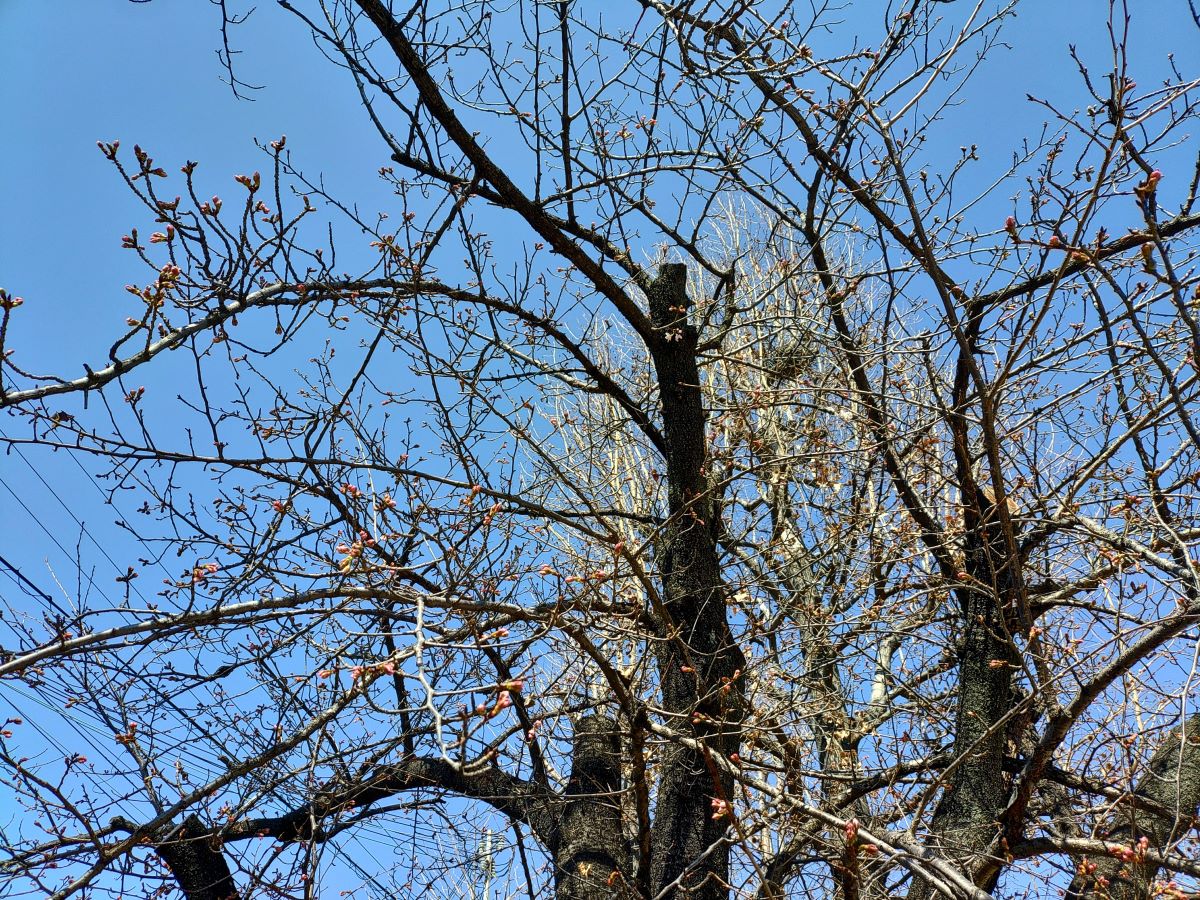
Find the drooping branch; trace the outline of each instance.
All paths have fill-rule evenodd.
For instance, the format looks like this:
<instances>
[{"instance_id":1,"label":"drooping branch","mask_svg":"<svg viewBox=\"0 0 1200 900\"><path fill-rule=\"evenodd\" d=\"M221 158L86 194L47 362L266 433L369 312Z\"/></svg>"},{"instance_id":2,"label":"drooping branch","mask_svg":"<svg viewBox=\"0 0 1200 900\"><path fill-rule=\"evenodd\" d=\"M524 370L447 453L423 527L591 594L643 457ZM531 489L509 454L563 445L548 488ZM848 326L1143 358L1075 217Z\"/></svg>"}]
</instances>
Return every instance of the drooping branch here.
<instances>
[{"instance_id":1,"label":"drooping branch","mask_svg":"<svg viewBox=\"0 0 1200 900\"><path fill-rule=\"evenodd\" d=\"M404 792L429 789L483 801L513 820L527 824L552 851L558 844L558 796L489 764L465 765L438 758L414 758L392 765L383 766L371 777L328 787L318 793L310 802L279 816L242 820L219 832L225 841L267 836L283 841L318 840L325 836L320 824L332 815L365 807Z\"/></svg>"}]
</instances>

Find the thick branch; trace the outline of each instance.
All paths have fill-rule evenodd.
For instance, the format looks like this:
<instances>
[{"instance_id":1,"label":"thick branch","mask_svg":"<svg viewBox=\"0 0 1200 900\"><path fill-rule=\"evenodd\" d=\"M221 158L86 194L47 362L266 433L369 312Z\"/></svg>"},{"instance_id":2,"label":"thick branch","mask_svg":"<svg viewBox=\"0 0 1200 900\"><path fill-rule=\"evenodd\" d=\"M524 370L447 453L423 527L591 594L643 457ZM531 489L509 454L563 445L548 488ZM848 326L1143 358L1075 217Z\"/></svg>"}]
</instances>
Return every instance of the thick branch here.
<instances>
[{"instance_id":1,"label":"thick branch","mask_svg":"<svg viewBox=\"0 0 1200 900\"><path fill-rule=\"evenodd\" d=\"M424 788L452 793L485 802L512 819L529 825L552 853L558 842L557 813L558 795L547 792L492 765L464 766L441 758L412 758L394 765L384 766L364 781L326 787L308 803L280 816L241 820L219 832L226 842L257 837L272 837L281 841L319 840L326 836L320 824L331 815L367 806L400 793Z\"/></svg>"}]
</instances>

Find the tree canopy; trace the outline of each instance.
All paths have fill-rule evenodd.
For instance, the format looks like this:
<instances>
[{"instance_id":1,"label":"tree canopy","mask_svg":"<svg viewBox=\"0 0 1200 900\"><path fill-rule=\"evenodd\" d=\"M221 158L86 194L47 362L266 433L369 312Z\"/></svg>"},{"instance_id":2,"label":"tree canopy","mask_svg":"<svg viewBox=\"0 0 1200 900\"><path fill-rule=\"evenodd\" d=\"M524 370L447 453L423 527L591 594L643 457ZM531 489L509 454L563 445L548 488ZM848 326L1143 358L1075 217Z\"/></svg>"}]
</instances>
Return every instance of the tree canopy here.
<instances>
[{"instance_id":1,"label":"tree canopy","mask_svg":"<svg viewBox=\"0 0 1200 900\"><path fill-rule=\"evenodd\" d=\"M858 11L828 3L520 0L278 0L255 13L300 21L378 140L380 190L370 211L305 174L304 149L277 135L225 196L207 196L198 164L113 140L98 147L144 213L121 246L146 269L79 370L45 374L15 291L0 292L0 399L9 451L72 454L138 514L125 524L145 552L128 560L120 603L87 592L7 602L0 625L0 692L23 687L110 735L112 752L97 759L57 743L52 726L9 718L0 737L0 778L17 811L0 829L0 896L255 898L264 897L793 898L1188 898L1200 889L1200 716L1194 675L1200 620L1200 147L1195 140L1200 16L1187 0L1153 9L1116 0L1094 5L1108 22L1104 53L1064 52L1071 73L1028 99L1045 121L1034 133L964 124L962 109L993 103L1005 87L980 72L1041 25L1037 2L906 0ZM214 30L232 90L246 94L235 49L246 9L215 1ZM1149 41L1162 67L1147 81L1133 57Z\"/></svg>"}]
</instances>

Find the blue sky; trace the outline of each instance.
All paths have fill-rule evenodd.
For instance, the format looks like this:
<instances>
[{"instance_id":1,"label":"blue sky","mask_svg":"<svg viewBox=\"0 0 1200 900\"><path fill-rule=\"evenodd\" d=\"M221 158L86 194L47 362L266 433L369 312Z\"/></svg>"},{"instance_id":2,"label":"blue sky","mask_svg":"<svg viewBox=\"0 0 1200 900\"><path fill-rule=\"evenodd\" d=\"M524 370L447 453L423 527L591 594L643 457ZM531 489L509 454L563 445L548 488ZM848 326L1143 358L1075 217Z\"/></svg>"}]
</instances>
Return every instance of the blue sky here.
<instances>
[{"instance_id":1,"label":"blue sky","mask_svg":"<svg viewBox=\"0 0 1200 900\"><path fill-rule=\"evenodd\" d=\"M233 174L267 168L265 156L253 145L286 135L308 171L321 172L343 197L371 201L385 156L338 71L326 64L293 18L266 7L233 36L249 51L239 58L239 75L267 86L250 102L236 100L221 79L223 70L214 52L220 41L214 7L202 2L129 3L124 0L0 0L0 50L7 74L0 81L0 116L5 137L0 146L0 286L26 299L18 355L39 371L81 372L81 362L106 355L108 342L128 312L124 284L146 278L141 265L120 250L121 235L146 218L96 147L96 140L121 139L124 150L139 142L173 173L186 159L200 160L197 177L206 193L234 194ZM86 470L70 457L27 451L0 457L0 522L5 523L2 554L36 587L63 602L64 594L121 599L122 587L113 579L146 550L112 522L133 515L134 503L120 499L110 507ZM13 684L0 699L0 720L16 713L28 721L57 722L49 738L102 761L112 753L112 737L89 720L55 708L48 718L43 699ZM29 607L13 574L0 566L0 595L5 606ZM132 583L136 597L152 599L159 580L179 572L159 569ZM17 813L0 795L0 829ZM73 560L77 552L83 564L82 579ZM330 889L355 884L350 876ZM16 423L0 416L0 430ZM138 376L153 383L155 373Z\"/></svg>"},{"instance_id":2,"label":"blue sky","mask_svg":"<svg viewBox=\"0 0 1200 900\"><path fill-rule=\"evenodd\" d=\"M234 98L215 53L220 41L215 7L195 0L159 0L145 5L113 0L0 0L0 54L6 69L0 81L0 199L0 286L26 299L18 354L36 370L79 374L82 361L103 358L110 336L125 316L125 284L143 277L142 268L119 250L121 235L143 217L95 143L120 138L124 148L139 143L172 173L187 159L199 160L200 185L209 193L232 193L234 174L265 168L266 158L253 144L286 134L297 165L312 176L323 175L332 193L369 210L385 207L392 198L375 173L388 156L360 108L350 79L321 56L297 21L264 0L249 23L233 32L241 79L266 86L249 101ZM106 506L87 472L66 455L0 456L0 520L6 525L1 553L40 589L57 596L56 578L69 593L80 588L72 558L78 543L85 572L95 571L95 589L117 597L115 578L140 548L112 522L133 510ZM1004 167L1021 134L1035 134L1046 113L1025 100L1029 91L1060 99L1081 96L1066 47L1073 42L1102 69L1106 63L1104 19L1107 4L1098 0L1031 0L1008 35L1016 48L989 57L965 102L944 126L947 159L957 156L959 145L977 143L998 169ZM1183 0L1140 0L1134 9L1147 14L1133 53L1150 80L1163 71L1162 33L1184 34L1193 53L1196 31L1186 20ZM21 595L11 573L0 570L0 596L10 603ZM846 16L873 15L883 3L857 2ZM341 253L368 252L344 240ZM0 416L0 430L13 424Z\"/></svg>"},{"instance_id":3,"label":"blue sky","mask_svg":"<svg viewBox=\"0 0 1200 900\"><path fill-rule=\"evenodd\" d=\"M239 76L265 88L247 92L255 101L239 101L222 81L224 73L215 51L221 41L214 8L207 3L70 0L57 4L6 0L0 3L0 46L9 76L0 80L0 109L6 138L0 146L0 194L5 200L0 220L0 286L25 299L16 354L38 371L81 372L81 363L103 358L128 309L124 284L145 279L144 268L120 249L121 235L146 218L95 143L119 138L126 150L138 142L172 173L188 159L201 161L196 174L202 191L230 195L236 188L232 175L266 167L267 158L254 146L286 134L305 170L323 176L339 196L378 204L377 170L387 159L375 134L368 130L347 80L325 62L293 18L266 7L232 35L248 52L238 57ZM13 526L3 554L46 591L53 580L43 560L49 558L59 578L74 582L73 572L47 531L73 550L81 528L19 457L0 460L3 483L16 492L0 488L0 519ZM110 523L121 512L96 505L101 496L75 463L59 454L50 460L27 449L25 456L52 479L55 489L114 559L128 545ZM98 588L110 591L115 567L88 537L83 537L83 556L96 565Z\"/></svg>"}]
</instances>

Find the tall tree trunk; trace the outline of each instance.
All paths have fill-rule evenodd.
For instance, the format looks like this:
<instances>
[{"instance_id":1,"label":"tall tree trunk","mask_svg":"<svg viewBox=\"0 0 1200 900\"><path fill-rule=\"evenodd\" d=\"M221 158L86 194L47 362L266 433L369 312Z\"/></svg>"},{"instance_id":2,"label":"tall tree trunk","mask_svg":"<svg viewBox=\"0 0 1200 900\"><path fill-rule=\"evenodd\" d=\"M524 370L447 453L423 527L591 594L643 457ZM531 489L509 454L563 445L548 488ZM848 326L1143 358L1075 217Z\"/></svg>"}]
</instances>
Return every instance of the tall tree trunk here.
<instances>
[{"instance_id":1,"label":"tall tree trunk","mask_svg":"<svg viewBox=\"0 0 1200 900\"><path fill-rule=\"evenodd\" d=\"M657 550L664 606L656 648L663 707L673 718L670 724L725 755L740 747L740 679L745 660L730 634L717 547L719 522L709 482L706 425L696 356L697 330L687 320L686 266L665 263L648 289L651 318L657 333L651 349L659 387L666 444L669 516ZM729 851L723 840L732 816L732 781L699 750L672 744L663 749L652 833L651 887L655 894L676 884L670 896L718 900L728 896Z\"/></svg>"},{"instance_id":2,"label":"tall tree trunk","mask_svg":"<svg viewBox=\"0 0 1200 900\"><path fill-rule=\"evenodd\" d=\"M995 507L975 483L965 465L960 465L963 487L966 528L964 569L965 583L956 592L962 615L962 631L957 654L959 690L955 722L953 763L944 777L943 793L930 823L930 845L939 855L969 872L978 869L984 852L994 842L999 830L998 817L1007 800L1008 782L1003 765L1008 734L1003 722L1013 703L1012 678L1015 650L1011 635L1011 615L1016 606L1013 584L1013 562L1008 558ZM924 900L934 893L927 883L918 879L909 894L909 900Z\"/></svg>"}]
</instances>

